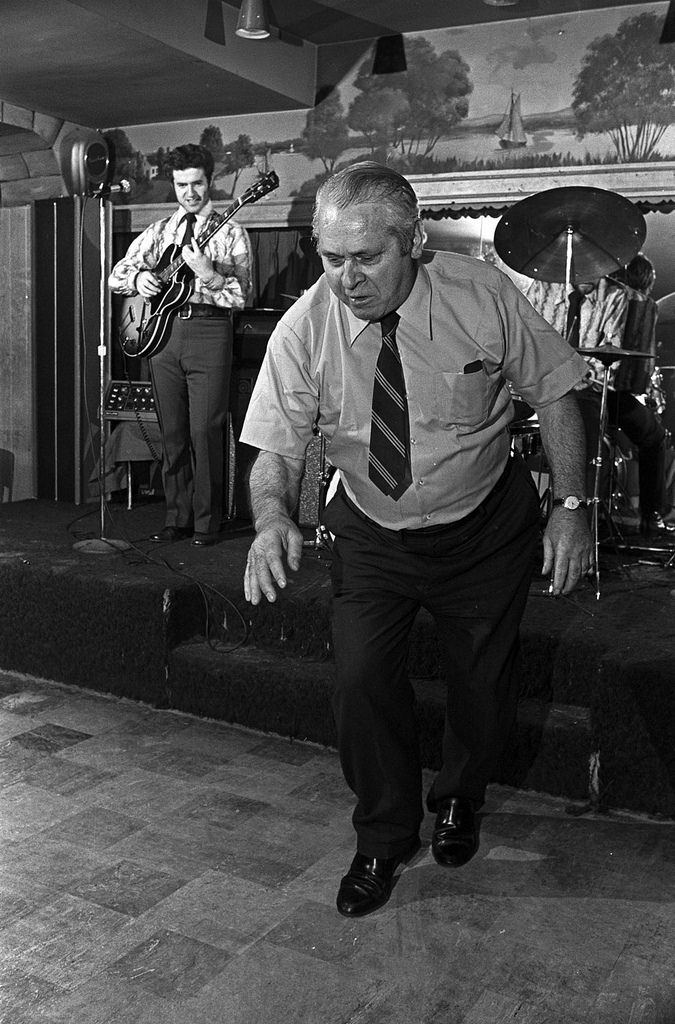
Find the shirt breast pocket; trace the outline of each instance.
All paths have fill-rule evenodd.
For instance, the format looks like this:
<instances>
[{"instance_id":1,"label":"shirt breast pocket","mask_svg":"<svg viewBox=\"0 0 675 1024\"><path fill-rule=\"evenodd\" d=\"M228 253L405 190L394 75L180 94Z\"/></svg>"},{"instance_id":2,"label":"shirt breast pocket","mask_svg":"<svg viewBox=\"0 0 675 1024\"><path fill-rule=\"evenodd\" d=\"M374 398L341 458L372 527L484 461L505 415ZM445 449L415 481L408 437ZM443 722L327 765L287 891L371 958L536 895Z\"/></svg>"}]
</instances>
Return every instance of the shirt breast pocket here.
<instances>
[{"instance_id":1,"label":"shirt breast pocket","mask_svg":"<svg viewBox=\"0 0 675 1024\"><path fill-rule=\"evenodd\" d=\"M444 429L458 428L458 433L466 433L480 426L487 418L489 406L489 391L488 378L482 366L479 369L464 373L441 372L434 375L434 389L435 411L440 426Z\"/></svg>"}]
</instances>

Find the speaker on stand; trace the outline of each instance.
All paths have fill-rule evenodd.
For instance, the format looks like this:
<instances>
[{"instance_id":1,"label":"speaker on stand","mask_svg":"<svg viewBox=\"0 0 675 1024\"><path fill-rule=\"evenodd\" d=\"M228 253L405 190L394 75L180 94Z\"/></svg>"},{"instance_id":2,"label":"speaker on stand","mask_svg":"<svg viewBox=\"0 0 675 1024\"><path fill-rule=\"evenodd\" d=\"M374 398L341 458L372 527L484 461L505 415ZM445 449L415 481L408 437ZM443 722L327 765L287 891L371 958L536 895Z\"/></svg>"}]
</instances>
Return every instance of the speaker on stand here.
<instances>
[{"instance_id":1,"label":"speaker on stand","mask_svg":"<svg viewBox=\"0 0 675 1024\"><path fill-rule=\"evenodd\" d=\"M108 144L99 132L80 127L64 137L59 148L59 160L62 176L70 194L85 199L96 199L98 204L99 254L98 292L99 296L99 330L98 339L99 377L98 400L99 450L98 466L99 496L99 537L76 542L73 549L94 554L113 554L130 546L125 542L105 537L105 481L106 477L105 456L106 431L105 402L108 354L108 295L107 280L108 276L109 222L106 200L113 188L110 182L112 168ZM114 187L120 191L128 191L127 183Z\"/></svg>"},{"instance_id":2,"label":"speaker on stand","mask_svg":"<svg viewBox=\"0 0 675 1024\"><path fill-rule=\"evenodd\" d=\"M70 196L87 196L99 191L108 183L111 167L109 147L102 135L93 129L77 128L62 139L58 149L58 159L62 178Z\"/></svg>"}]
</instances>

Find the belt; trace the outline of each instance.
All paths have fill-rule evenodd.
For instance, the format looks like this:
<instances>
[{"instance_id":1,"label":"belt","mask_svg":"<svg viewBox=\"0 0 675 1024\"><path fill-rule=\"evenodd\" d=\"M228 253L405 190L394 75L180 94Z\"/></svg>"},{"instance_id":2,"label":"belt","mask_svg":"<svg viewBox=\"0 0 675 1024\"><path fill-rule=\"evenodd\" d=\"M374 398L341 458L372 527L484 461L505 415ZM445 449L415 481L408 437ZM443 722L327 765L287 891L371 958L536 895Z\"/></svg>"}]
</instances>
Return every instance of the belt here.
<instances>
[{"instance_id":1,"label":"belt","mask_svg":"<svg viewBox=\"0 0 675 1024\"><path fill-rule=\"evenodd\" d=\"M214 305L188 302L177 310L177 317L184 320L195 318L226 318L230 316L231 312L229 308L218 307Z\"/></svg>"},{"instance_id":2,"label":"belt","mask_svg":"<svg viewBox=\"0 0 675 1024\"><path fill-rule=\"evenodd\" d=\"M404 529L396 531L383 527L370 518L350 500L341 484L339 485L342 490L342 497L350 509L361 518L384 533L389 534L401 539L408 537L428 537L443 533L450 533L460 530L470 524L493 499L501 492L508 482L515 459L509 456L502 474L492 489L481 504L461 519L432 526L415 529Z\"/></svg>"}]
</instances>

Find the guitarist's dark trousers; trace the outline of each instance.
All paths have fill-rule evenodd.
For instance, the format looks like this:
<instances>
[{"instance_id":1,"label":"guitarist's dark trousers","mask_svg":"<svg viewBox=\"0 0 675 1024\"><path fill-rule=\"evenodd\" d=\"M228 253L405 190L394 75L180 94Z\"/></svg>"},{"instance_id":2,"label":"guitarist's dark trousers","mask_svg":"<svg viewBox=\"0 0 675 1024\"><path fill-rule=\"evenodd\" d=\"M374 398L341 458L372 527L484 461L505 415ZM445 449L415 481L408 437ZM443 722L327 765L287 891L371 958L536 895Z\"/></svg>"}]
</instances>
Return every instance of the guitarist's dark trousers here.
<instances>
[{"instance_id":1,"label":"guitarist's dark trousers","mask_svg":"<svg viewBox=\"0 0 675 1024\"><path fill-rule=\"evenodd\" d=\"M166 505L165 525L193 529L198 533L217 533L220 528L223 510L223 429L227 412L233 349L232 319L230 310L218 309L215 316L184 319L174 315L169 340L160 351L148 359L163 444L162 474Z\"/></svg>"}]
</instances>

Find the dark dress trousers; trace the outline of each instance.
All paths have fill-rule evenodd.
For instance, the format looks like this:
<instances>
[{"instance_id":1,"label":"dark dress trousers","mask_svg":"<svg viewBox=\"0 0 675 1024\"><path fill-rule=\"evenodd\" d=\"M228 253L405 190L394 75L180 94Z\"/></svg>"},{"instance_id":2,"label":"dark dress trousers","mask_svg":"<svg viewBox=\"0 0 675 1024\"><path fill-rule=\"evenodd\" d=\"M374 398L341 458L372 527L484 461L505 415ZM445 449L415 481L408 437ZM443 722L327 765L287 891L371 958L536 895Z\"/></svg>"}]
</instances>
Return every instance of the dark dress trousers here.
<instances>
[{"instance_id":1,"label":"dark dress trousers","mask_svg":"<svg viewBox=\"0 0 675 1024\"><path fill-rule=\"evenodd\" d=\"M419 608L426 608L435 618L447 695L442 764L426 801L431 811L447 796L464 796L480 807L499 755L515 719L518 689L519 626L529 591L540 524L538 496L531 477L519 456L511 456L502 477L480 507L459 522L435 528L397 532L385 529L368 519L349 500L341 486L324 511L324 523L333 535L333 630L337 677L334 705L343 772L358 801L353 817L360 852L369 857L389 857L401 851L417 833L422 819L422 778L413 691L407 671L408 637Z\"/></svg>"},{"instance_id":2,"label":"dark dress trousers","mask_svg":"<svg viewBox=\"0 0 675 1024\"><path fill-rule=\"evenodd\" d=\"M148 361L163 441L163 482L166 504L166 525L193 529L199 533L218 533L223 515L223 479L224 473L223 432L228 406L233 349L232 312L223 309L224 316L209 318L174 319L168 344Z\"/></svg>"}]
</instances>

